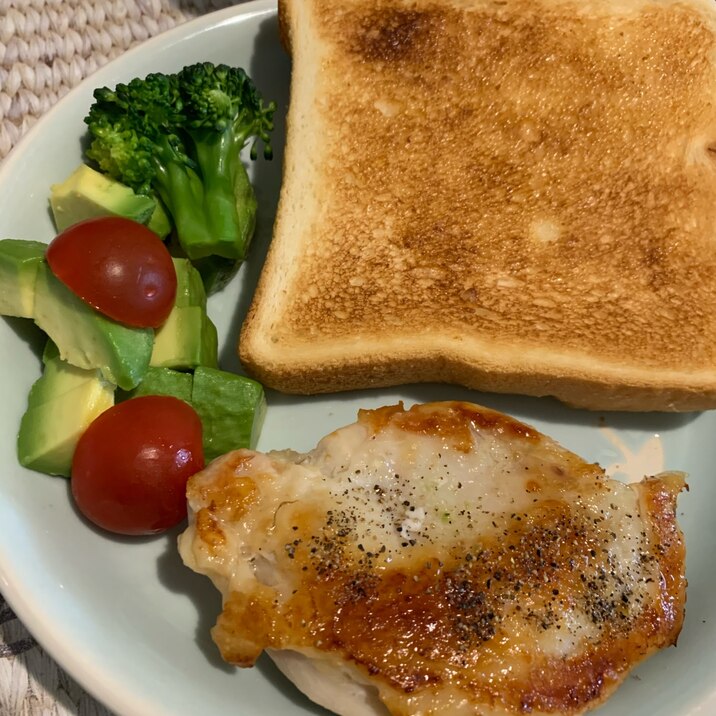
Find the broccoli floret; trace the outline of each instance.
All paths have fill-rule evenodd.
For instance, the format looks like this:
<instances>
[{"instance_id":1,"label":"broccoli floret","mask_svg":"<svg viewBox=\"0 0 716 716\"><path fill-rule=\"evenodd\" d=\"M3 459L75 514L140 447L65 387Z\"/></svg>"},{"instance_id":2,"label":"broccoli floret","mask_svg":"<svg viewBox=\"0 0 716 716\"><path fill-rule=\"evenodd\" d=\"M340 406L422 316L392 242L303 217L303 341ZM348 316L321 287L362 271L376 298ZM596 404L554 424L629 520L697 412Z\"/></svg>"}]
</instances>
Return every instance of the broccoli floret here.
<instances>
[{"instance_id":1,"label":"broccoli floret","mask_svg":"<svg viewBox=\"0 0 716 716\"><path fill-rule=\"evenodd\" d=\"M94 91L94 102L86 119L92 141L86 154L103 171L141 193L158 195L172 217L180 246L191 260L212 256L239 261L244 259L255 225L256 199L241 157L242 150L252 138L251 157L256 158L257 141L263 141L265 158L271 158L270 132L273 128L274 102L265 106L254 84L242 69L208 63L199 63L186 67L176 74L155 73L118 86L113 90L101 88Z\"/></svg>"}]
</instances>

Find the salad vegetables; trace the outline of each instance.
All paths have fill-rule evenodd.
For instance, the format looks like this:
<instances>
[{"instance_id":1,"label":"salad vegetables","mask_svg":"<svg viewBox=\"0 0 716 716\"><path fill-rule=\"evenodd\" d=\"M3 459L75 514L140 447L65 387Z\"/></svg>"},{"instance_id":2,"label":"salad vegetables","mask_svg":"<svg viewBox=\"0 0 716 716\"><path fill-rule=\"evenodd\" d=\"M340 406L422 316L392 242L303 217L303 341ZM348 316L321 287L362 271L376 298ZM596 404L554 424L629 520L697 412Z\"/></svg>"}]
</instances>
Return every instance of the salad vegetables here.
<instances>
[{"instance_id":1,"label":"salad vegetables","mask_svg":"<svg viewBox=\"0 0 716 716\"><path fill-rule=\"evenodd\" d=\"M138 194L156 195L167 209L174 223L179 244L188 257L193 260L216 256L235 261L244 259L254 230L256 201L240 151L253 138L251 157L256 158L258 140L264 142L264 157L271 158L269 134L273 127L274 102L265 106L255 86L243 69L205 62L188 66L174 74L153 73L143 79L137 78L114 89L100 88L94 91L95 101L85 118L92 141L86 155L105 173L133 189Z\"/></svg>"},{"instance_id":2,"label":"salad vegetables","mask_svg":"<svg viewBox=\"0 0 716 716\"><path fill-rule=\"evenodd\" d=\"M128 535L142 535L160 532L177 524L186 516L186 481L195 473L203 469L202 424L196 412L189 404L175 397L150 395L120 403L107 410L94 420L80 438L75 451L72 467L71 491L79 510L93 523L112 532Z\"/></svg>"},{"instance_id":3,"label":"salad vegetables","mask_svg":"<svg viewBox=\"0 0 716 716\"><path fill-rule=\"evenodd\" d=\"M217 331L207 313L207 294L231 276L246 255L255 224L256 200L240 153L253 137L252 157L256 157L256 141L263 141L265 157L271 158L269 136L275 104L264 105L250 78L239 68L200 62L173 74L153 74L110 89L98 89L86 120L91 140L86 155L100 170L82 164L65 182L52 186L50 203L59 233L49 244L21 239L0 239L0 314L32 319L48 336L43 358L43 373L32 387L18 433L18 459L28 468L71 478L71 492L81 513L100 528L122 534L154 534L175 525L186 517L185 482L209 460L231 449L256 445L267 403L262 386L254 380L219 369Z\"/></svg>"},{"instance_id":4,"label":"salad vegetables","mask_svg":"<svg viewBox=\"0 0 716 716\"><path fill-rule=\"evenodd\" d=\"M175 303L177 278L170 254L157 235L141 224L119 217L107 217L83 221L73 225L57 236L47 247L46 259L55 276L87 303L105 315L123 324L139 327L158 328L168 317ZM95 239L101 233L101 240Z\"/></svg>"}]
</instances>

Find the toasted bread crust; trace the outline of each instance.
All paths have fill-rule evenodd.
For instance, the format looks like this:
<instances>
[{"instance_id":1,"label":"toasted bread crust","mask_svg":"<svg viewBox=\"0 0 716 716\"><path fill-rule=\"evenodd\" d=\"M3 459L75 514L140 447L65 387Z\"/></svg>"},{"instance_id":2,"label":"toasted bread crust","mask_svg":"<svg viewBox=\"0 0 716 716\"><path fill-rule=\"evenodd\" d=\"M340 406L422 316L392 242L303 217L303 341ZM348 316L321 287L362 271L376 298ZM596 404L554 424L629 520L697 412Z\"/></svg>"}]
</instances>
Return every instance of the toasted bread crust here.
<instances>
[{"instance_id":1,"label":"toasted bread crust","mask_svg":"<svg viewBox=\"0 0 716 716\"><path fill-rule=\"evenodd\" d=\"M284 182L273 244L241 338L240 356L247 369L269 386L288 392L311 393L413 382L446 381L486 390L555 396L574 405L595 409L688 410L716 407L716 8L707 2L502 2L486 0L281 0L282 36L294 59Z\"/></svg>"}]
</instances>

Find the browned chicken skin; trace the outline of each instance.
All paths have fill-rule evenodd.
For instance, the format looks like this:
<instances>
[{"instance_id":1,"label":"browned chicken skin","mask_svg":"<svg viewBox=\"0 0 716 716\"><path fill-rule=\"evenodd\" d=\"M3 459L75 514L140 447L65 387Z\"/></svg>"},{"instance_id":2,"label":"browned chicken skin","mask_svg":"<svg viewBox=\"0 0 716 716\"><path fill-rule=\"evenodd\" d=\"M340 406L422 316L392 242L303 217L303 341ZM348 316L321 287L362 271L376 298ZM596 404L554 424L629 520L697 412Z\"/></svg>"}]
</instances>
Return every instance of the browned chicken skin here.
<instances>
[{"instance_id":1,"label":"browned chicken skin","mask_svg":"<svg viewBox=\"0 0 716 716\"><path fill-rule=\"evenodd\" d=\"M676 495L685 487L683 474L663 474L630 486L608 478L599 466L587 463L532 428L499 413L472 404L452 402L361 411L357 423L328 434L310 454L237 451L218 459L191 480L188 490L191 521L179 544L185 563L210 577L224 595L224 609L212 634L225 660L250 667L265 648L295 683L317 701L341 714L447 715L578 714L601 703L637 663L656 650L675 643L682 624L685 603L684 542L675 518Z\"/></svg>"}]
</instances>

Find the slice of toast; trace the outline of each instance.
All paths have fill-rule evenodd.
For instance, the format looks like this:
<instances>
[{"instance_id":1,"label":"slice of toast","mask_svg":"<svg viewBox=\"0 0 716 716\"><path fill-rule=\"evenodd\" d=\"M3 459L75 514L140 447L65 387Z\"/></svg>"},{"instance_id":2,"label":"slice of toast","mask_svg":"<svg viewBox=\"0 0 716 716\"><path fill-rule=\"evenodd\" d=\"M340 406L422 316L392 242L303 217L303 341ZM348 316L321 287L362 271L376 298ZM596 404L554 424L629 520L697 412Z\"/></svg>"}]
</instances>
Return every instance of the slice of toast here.
<instances>
[{"instance_id":1,"label":"slice of toast","mask_svg":"<svg viewBox=\"0 0 716 716\"><path fill-rule=\"evenodd\" d=\"M708 0L663 1L479 0L279 0L280 24L293 64L284 178L273 242L240 339L240 358L248 371L271 388L305 394L428 381L452 382L483 390L554 396L572 405L594 409L695 410L716 407L716 4Z\"/></svg>"}]
</instances>

